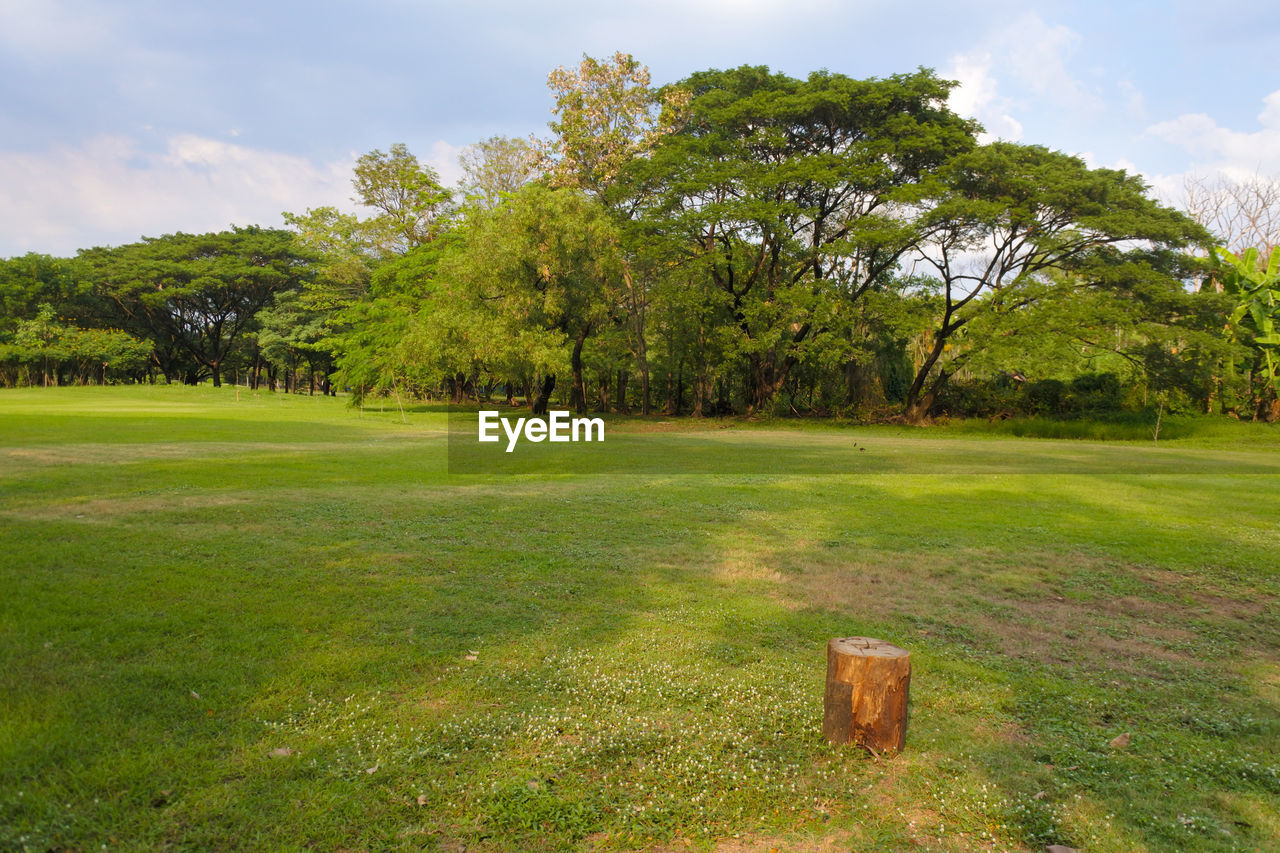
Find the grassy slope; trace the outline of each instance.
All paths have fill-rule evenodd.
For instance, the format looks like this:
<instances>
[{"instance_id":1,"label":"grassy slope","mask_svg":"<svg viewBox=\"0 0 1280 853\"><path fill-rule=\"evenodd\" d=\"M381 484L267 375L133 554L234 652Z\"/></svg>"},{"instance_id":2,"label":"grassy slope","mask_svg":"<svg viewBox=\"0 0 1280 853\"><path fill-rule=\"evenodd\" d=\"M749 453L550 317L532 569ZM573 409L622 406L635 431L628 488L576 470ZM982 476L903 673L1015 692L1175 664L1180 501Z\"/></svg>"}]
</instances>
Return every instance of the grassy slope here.
<instances>
[{"instance_id":1,"label":"grassy slope","mask_svg":"<svg viewBox=\"0 0 1280 853\"><path fill-rule=\"evenodd\" d=\"M957 433L813 427L709 430L620 424L610 460L632 462L695 439L720 473L589 474L448 476L442 414L352 413L337 401L185 388L2 391L0 408L0 847L485 849L661 848L786 849L1031 849L1053 841L1098 850L1269 849L1280 834L1280 552L1274 509L1280 502L1280 445L1275 432L1249 428L1150 444L1055 443ZM912 717L907 752L889 762L822 744L819 734L825 638L848 633L881 636L913 651ZM827 468L828 476L782 474L784 457ZM1107 746L1121 732L1133 733L1128 749Z\"/></svg>"}]
</instances>

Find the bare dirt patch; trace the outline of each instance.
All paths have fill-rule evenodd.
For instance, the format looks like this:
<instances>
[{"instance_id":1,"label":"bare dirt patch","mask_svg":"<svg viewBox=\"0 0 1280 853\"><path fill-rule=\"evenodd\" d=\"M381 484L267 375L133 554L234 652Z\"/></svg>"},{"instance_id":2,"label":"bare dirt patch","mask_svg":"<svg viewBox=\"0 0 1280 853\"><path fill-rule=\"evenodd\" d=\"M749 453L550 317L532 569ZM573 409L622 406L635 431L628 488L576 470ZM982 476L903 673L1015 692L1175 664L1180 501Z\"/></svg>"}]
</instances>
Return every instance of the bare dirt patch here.
<instances>
[{"instance_id":1,"label":"bare dirt patch","mask_svg":"<svg viewBox=\"0 0 1280 853\"><path fill-rule=\"evenodd\" d=\"M1272 602L1258 598L1242 600L1199 588L1192 577L1142 567L1119 566L1076 554L1040 554L1027 557L1025 574L1015 586L1004 581L1010 567L979 552L921 556L878 555L878 559L839 563L830 558L807 560L805 567L783 572L788 593L813 606L857 613L889 611L929 625L926 631L976 642L1012 657L1106 672L1144 672L1151 660L1184 665L1214 656L1195 622L1238 624L1260 618ZM1127 585L1149 590L1149 595L1109 593L1105 584L1090 585L1090 578L1123 577Z\"/></svg>"},{"instance_id":2,"label":"bare dirt patch","mask_svg":"<svg viewBox=\"0 0 1280 853\"><path fill-rule=\"evenodd\" d=\"M54 503L0 511L4 516L20 520L72 520L89 523L113 520L130 515L143 515L157 512L201 510L250 503L252 499L239 495L215 495L203 494L162 494Z\"/></svg>"}]
</instances>

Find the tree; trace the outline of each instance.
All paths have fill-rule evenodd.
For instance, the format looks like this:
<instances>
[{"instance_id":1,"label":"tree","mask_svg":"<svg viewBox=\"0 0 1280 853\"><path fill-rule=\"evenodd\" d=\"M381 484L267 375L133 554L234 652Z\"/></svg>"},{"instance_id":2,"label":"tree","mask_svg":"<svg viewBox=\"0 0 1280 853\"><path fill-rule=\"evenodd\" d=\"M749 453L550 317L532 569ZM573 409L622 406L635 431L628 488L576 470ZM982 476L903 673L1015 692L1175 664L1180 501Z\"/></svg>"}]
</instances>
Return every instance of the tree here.
<instances>
[{"instance_id":1,"label":"tree","mask_svg":"<svg viewBox=\"0 0 1280 853\"><path fill-rule=\"evenodd\" d=\"M293 391L293 378L300 366L305 362L309 394L314 394L316 373L327 374L333 358L327 340L330 336L325 313L308 304L302 291L290 290L275 294L270 305L258 312L256 319L258 346L264 357L285 369L285 391Z\"/></svg>"},{"instance_id":2,"label":"tree","mask_svg":"<svg viewBox=\"0 0 1280 853\"><path fill-rule=\"evenodd\" d=\"M983 297L981 309L954 335L944 359L954 368L954 377L940 389L934 409L947 410L973 393L1008 391L990 400L991 408L970 414L1016 412L1020 403L1029 405L1031 414L1065 415L1105 407L1105 396L1080 389L1113 376L1119 383L1109 405L1148 404L1153 396L1171 403L1181 398L1203 411L1212 410L1215 366L1222 360L1236 357L1236 349L1220 334L1227 314L1224 297L1214 292L1194 292L1184 286L1192 265L1182 253L1169 251L1128 254L1109 248L1068 271L1054 270L1011 283ZM953 382L968 379L968 386L951 390ZM1046 392L1059 388L1058 398Z\"/></svg>"},{"instance_id":3,"label":"tree","mask_svg":"<svg viewBox=\"0 0 1280 853\"><path fill-rule=\"evenodd\" d=\"M546 150L547 167L553 186L575 187L601 198L608 190L628 163L652 149L659 139L674 130L680 109L689 100L686 91L672 86L659 92L651 89L648 69L629 54L619 52L605 62L585 55L576 70L557 68L547 78L555 100L555 119L549 124L554 136Z\"/></svg>"},{"instance_id":4,"label":"tree","mask_svg":"<svg viewBox=\"0 0 1280 853\"><path fill-rule=\"evenodd\" d=\"M826 356L845 342L850 309L867 290L888 277L918 238L914 223L900 216L901 205L917 197L916 187L941 161L972 146L973 124L948 111L944 102L952 85L928 72L861 81L823 71L799 81L757 66L698 73L677 85L692 95L681 130L663 139L648 158L634 161L627 178L640 186L636 196L646 199L644 215L653 234L678 235L679 253L669 262L699 271L725 298L734 336L732 354L739 362L748 412L765 408L798 364Z\"/></svg>"},{"instance_id":5,"label":"tree","mask_svg":"<svg viewBox=\"0 0 1280 853\"><path fill-rule=\"evenodd\" d=\"M540 153L533 143L525 139L500 136L495 136L466 147L458 157L463 172L460 188L469 202L490 209L497 206L503 198L540 176Z\"/></svg>"},{"instance_id":6,"label":"tree","mask_svg":"<svg viewBox=\"0 0 1280 853\"><path fill-rule=\"evenodd\" d=\"M146 343L118 330L110 329L89 329L66 325L56 314L54 307L47 303L39 306L34 316L19 322L12 337L12 343L0 343L0 377L5 377L8 384L33 384L34 374L38 367L40 385L60 385L67 381L106 384L110 372L127 376L143 368L151 349Z\"/></svg>"},{"instance_id":7,"label":"tree","mask_svg":"<svg viewBox=\"0 0 1280 853\"><path fill-rule=\"evenodd\" d=\"M1237 256L1250 248L1257 248L1264 258L1280 243L1280 179L1258 175L1237 181L1221 174L1217 177L1189 176L1184 180L1182 206L1189 216L1211 232L1223 247Z\"/></svg>"},{"instance_id":8,"label":"tree","mask_svg":"<svg viewBox=\"0 0 1280 853\"><path fill-rule=\"evenodd\" d=\"M524 355L524 368L539 377L532 410L544 414L560 373L566 366L571 374L570 405L585 413L584 350L589 339L608 323L610 309L617 304L616 284L620 279L620 259L617 229L600 205L578 191L532 184L521 189L496 209L477 212L462 236L457 250L445 263L441 274L448 299L466 301L474 310L469 326L488 330L472 340L472 352L479 354L487 348L489 364L513 369L512 348ZM492 341L505 341L504 351L494 351Z\"/></svg>"},{"instance_id":9,"label":"tree","mask_svg":"<svg viewBox=\"0 0 1280 853\"><path fill-rule=\"evenodd\" d=\"M83 308L84 288L71 260L34 253L29 253L23 256L0 260L0 341L12 334L20 322L36 318L43 305L54 305L65 314Z\"/></svg>"},{"instance_id":10,"label":"tree","mask_svg":"<svg viewBox=\"0 0 1280 853\"><path fill-rule=\"evenodd\" d=\"M1273 248L1268 257L1261 255L1256 248L1249 247L1239 258L1224 248L1215 249L1214 254L1219 263L1218 277L1225 292L1235 299L1236 305L1230 316L1230 334L1252 350L1250 369L1255 419L1273 421L1280 419L1280 402L1277 398L1277 379L1280 374L1280 247Z\"/></svg>"},{"instance_id":11,"label":"tree","mask_svg":"<svg viewBox=\"0 0 1280 853\"><path fill-rule=\"evenodd\" d=\"M440 232L442 215L452 195L439 184L439 177L431 167L420 164L416 156L410 153L405 145L397 143L387 153L375 150L359 157L354 172L353 184L357 194L356 201L379 212L368 223L375 244L384 255L400 254L431 241Z\"/></svg>"},{"instance_id":12,"label":"tree","mask_svg":"<svg viewBox=\"0 0 1280 853\"><path fill-rule=\"evenodd\" d=\"M555 103L550 127L554 135L544 150L544 165L553 186L577 188L599 200L619 222L631 226L637 211L636 185L618 181L627 165L649 155L662 138L677 129L690 94L681 87L651 88L648 69L629 54L618 52L610 60L598 60L585 55L576 70L558 68L547 77ZM620 274L625 297L616 319L639 370L643 413L649 414L652 407L646 321L655 268L635 256L635 251L624 253ZM618 404L625 409L626 366L618 366ZM635 228L626 227L627 237L636 237ZM635 239L627 239L628 246L641 246Z\"/></svg>"},{"instance_id":13,"label":"tree","mask_svg":"<svg viewBox=\"0 0 1280 853\"><path fill-rule=\"evenodd\" d=\"M342 213L331 205L307 210L302 214L282 213L285 223L295 231L299 247L317 258L314 277L306 283L307 301L315 308L333 310L347 306L367 293L376 254L372 230L355 215Z\"/></svg>"},{"instance_id":14,"label":"tree","mask_svg":"<svg viewBox=\"0 0 1280 853\"><path fill-rule=\"evenodd\" d=\"M195 382L204 375L212 376L214 386L221 385L223 363L243 332L252 326L255 316L277 293L298 288L312 275L312 257L299 250L291 232L253 227L201 235L175 234L114 248L86 250L79 255L86 273L104 298L112 304L122 327L153 343L153 356L170 381L181 373L186 381Z\"/></svg>"},{"instance_id":15,"label":"tree","mask_svg":"<svg viewBox=\"0 0 1280 853\"><path fill-rule=\"evenodd\" d=\"M922 204L918 260L933 267L941 284L942 305L929 349L918 367L904 406L908 422L919 423L926 417L940 389L959 368L973 347L944 359L958 333L985 309L1010 310L1019 306L1016 294L1001 297L1001 292L1054 271L1073 270L1104 259L1111 263L1140 262L1142 254L1209 239L1207 233L1184 215L1150 199L1141 180L1122 171L1088 168L1081 159L1040 147L997 142L955 157L939 173L935 192ZM1121 252L1104 251L1119 245Z\"/></svg>"},{"instance_id":16,"label":"tree","mask_svg":"<svg viewBox=\"0 0 1280 853\"><path fill-rule=\"evenodd\" d=\"M377 149L359 157L353 173L353 187L357 193L355 201L377 212L364 219L331 206L308 209L302 214L282 213L286 223L296 231L300 246L318 256L317 274L308 287L308 300L320 308L339 309L366 295L374 266L430 242L442 233L452 193L440 186L438 175L428 166L421 165L403 144L394 144L388 154Z\"/></svg>"}]
</instances>

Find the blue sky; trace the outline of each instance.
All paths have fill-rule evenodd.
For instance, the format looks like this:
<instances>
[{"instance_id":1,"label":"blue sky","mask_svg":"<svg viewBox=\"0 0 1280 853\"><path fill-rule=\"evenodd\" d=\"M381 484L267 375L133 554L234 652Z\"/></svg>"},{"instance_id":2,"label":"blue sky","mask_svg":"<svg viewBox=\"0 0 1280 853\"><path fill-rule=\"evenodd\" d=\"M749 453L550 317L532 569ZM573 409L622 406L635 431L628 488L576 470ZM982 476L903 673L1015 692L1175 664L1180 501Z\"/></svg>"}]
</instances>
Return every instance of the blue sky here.
<instances>
[{"instance_id":1,"label":"blue sky","mask_svg":"<svg viewBox=\"0 0 1280 853\"><path fill-rule=\"evenodd\" d=\"M350 206L350 169L359 153L401 142L452 180L460 147L494 134L545 134L551 104L544 80L553 67L625 50L649 66L655 83L671 82L701 69L759 63L798 77L820 67L857 77L884 76L926 66L962 83L952 98L954 109L982 120L991 135L1080 153L1095 165L1128 168L1172 200L1185 174L1280 175L1280 4L1250 0L1151 3L945 2L840 2L836 0L660 0L626 3L385 0L191 3L180 0L0 0L0 246L0 257L35 251L57 254L177 231L212 231L234 224L280 225L279 213L327 204Z\"/></svg>"}]
</instances>

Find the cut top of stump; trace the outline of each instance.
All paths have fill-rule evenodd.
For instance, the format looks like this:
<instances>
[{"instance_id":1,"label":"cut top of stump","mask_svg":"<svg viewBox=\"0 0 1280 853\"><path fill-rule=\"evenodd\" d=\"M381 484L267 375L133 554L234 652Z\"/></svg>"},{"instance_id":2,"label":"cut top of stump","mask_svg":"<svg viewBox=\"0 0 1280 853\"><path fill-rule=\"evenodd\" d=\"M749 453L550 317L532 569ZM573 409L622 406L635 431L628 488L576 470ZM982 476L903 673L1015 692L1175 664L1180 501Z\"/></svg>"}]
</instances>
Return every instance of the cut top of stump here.
<instances>
[{"instance_id":1,"label":"cut top of stump","mask_svg":"<svg viewBox=\"0 0 1280 853\"><path fill-rule=\"evenodd\" d=\"M867 637L847 637L845 638L835 638L830 641L829 648L838 654L850 656L892 658L909 657L909 651L884 641Z\"/></svg>"}]
</instances>

